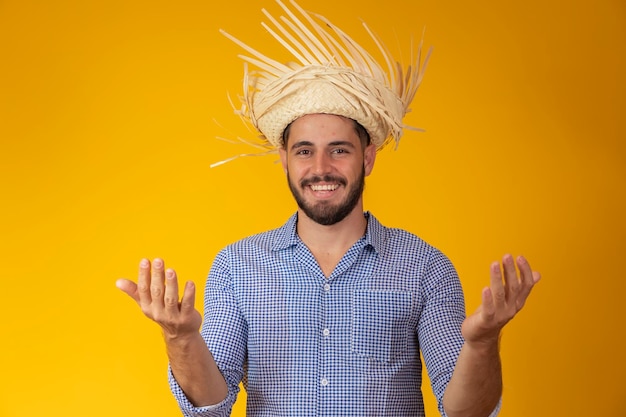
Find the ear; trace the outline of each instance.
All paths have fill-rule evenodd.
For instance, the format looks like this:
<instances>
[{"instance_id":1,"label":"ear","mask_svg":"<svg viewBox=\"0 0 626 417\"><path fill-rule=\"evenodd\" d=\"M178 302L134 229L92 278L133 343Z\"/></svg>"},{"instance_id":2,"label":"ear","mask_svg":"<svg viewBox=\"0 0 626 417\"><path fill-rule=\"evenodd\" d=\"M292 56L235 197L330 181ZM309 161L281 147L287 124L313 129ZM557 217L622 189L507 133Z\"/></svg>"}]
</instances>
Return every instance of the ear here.
<instances>
[{"instance_id":1,"label":"ear","mask_svg":"<svg viewBox=\"0 0 626 417\"><path fill-rule=\"evenodd\" d=\"M286 175L288 171L287 164L287 151L281 146L278 150L282 166L285 173Z\"/></svg>"},{"instance_id":2,"label":"ear","mask_svg":"<svg viewBox=\"0 0 626 417\"><path fill-rule=\"evenodd\" d=\"M364 151L364 164L365 176L369 176L373 169L376 157L377 152L376 151L376 146L373 144L369 144Z\"/></svg>"}]
</instances>

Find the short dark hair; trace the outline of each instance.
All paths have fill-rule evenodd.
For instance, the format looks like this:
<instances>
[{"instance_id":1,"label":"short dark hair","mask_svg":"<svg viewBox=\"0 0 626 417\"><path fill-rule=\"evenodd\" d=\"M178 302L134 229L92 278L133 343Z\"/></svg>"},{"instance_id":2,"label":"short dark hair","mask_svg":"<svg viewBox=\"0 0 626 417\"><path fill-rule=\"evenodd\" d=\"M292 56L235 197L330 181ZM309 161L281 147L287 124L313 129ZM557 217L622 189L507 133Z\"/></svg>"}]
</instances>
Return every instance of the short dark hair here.
<instances>
[{"instance_id":1,"label":"short dark hair","mask_svg":"<svg viewBox=\"0 0 626 417\"><path fill-rule=\"evenodd\" d=\"M353 127L359 138L361 142L362 148L364 149L371 143L371 139L369 134L365 128L359 123L355 119L350 119L353 123ZM288 140L291 126L293 122L292 122L287 125L282 134L282 145L284 149L286 145Z\"/></svg>"}]
</instances>

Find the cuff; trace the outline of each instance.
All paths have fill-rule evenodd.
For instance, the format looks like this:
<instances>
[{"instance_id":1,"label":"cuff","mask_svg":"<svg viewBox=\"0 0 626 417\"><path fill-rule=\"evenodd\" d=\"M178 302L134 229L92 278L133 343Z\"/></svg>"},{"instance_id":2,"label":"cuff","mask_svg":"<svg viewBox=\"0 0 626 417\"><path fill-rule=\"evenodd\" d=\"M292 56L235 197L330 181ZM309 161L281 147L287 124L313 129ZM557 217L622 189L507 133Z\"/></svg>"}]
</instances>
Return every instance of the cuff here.
<instances>
[{"instance_id":1,"label":"cuff","mask_svg":"<svg viewBox=\"0 0 626 417\"><path fill-rule=\"evenodd\" d=\"M237 393L233 393L229 390L227 397L221 402L217 404L199 407L194 406L189 400L184 392L176 380L170 368L168 366L168 377L170 388L184 417L228 417L230 414Z\"/></svg>"}]
</instances>

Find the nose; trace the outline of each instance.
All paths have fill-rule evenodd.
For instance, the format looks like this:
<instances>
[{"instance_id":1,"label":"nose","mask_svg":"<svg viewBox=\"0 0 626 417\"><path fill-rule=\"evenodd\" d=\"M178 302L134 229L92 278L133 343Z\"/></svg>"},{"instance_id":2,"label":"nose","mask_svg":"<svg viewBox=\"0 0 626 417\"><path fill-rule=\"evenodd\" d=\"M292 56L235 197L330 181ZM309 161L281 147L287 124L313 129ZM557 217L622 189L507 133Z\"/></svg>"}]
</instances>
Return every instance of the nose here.
<instances>
[{"instance_id":1,"label":"nose","mask_svg":"<svg viewBox=\"0 0 626 417\"><path fill-rule=\"evenodd\" d=\"M324 152L319 152L314 155L313 161L313 165L312 170L314 174L319 175L323 175L329 173L331 170L331 159L329 155Z\"/></svg>"}]
</instances>

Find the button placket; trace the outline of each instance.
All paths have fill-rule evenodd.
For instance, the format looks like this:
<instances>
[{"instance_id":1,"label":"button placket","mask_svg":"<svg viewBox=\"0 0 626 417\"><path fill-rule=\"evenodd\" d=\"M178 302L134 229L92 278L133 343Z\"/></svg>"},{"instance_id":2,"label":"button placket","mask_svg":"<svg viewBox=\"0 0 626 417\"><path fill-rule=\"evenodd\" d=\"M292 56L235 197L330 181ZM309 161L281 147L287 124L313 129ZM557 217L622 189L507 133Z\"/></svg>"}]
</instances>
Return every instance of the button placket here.
<instances>
[{"instance_id":1,"label":"button placket","mask_svg":"<svg viewBox=\"0 0 626 417\"><path fill-rule=\"evenodd\" d=\"M320 386L325 392L330 383L328 376L329 368L329 341L328 337L330 333L329 325L331 312L331 304L330 300L331 296L330 292L331 290L331 286L329 282L325 281L322 286L323 319L321 334L321 339L322 359L320 369ZM325 396L321 396L322 402L324 402Z\"/></svg>"}]
</instances>

